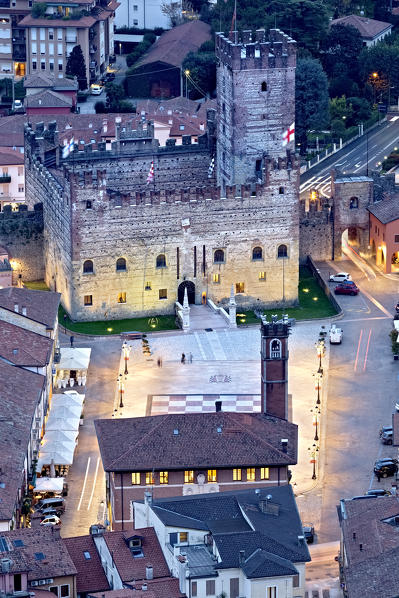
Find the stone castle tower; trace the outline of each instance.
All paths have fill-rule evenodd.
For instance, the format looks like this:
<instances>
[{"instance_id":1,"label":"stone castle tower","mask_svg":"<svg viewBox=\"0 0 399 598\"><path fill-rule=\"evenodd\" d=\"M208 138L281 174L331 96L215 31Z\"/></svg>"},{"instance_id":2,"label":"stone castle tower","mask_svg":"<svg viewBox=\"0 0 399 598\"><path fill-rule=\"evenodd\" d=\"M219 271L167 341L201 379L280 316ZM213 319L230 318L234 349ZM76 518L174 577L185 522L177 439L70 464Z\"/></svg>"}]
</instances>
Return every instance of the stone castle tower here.
<instances>
[{"instance_id":1,"label":"stone castle tower","mask_svg":"<svg viewBox=\"0 0 399 598\"><path fill-rule=\"evenodd\" d=\"M261 408L263 413L284 419L288 419L288 339L290 331L290 326L287 320L277 321L277 317L273 316L271 323L267 322L266 318L262 318L261 329Z\"/></svg>"},{"instance_id":2,"label":"stone castle tower","mask_svg":"<svg viewBox=\"0 0 399 598\"><path fill-rule=\"evenodd\" d=\"M216 37L216 54L218 59L217 78L217 100L218 104L217 135L217 154L218 158L217 179L222 189L227 185L263 182L264 162L265 157L276 158L286 155L282 143L283 133L291 126L295 119L295 86L296 42L277 29L272 29L267 39L265 30L258 30L254 40L250 31L232 32L229 40L219 33Z\"/></svg>"}]
</instances>

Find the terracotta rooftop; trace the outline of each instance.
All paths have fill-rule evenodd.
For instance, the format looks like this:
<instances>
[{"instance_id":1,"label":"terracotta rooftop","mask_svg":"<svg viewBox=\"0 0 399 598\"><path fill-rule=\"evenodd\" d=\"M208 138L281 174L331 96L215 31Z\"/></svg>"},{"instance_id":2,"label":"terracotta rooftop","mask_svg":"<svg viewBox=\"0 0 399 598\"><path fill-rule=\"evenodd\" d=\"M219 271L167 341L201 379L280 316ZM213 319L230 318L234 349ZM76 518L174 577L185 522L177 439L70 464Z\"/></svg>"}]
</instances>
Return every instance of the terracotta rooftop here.
<instances>
[{"instance_id":1,"label":"terracotta rooftop","mask_svg":"<svg viewBox=\"0 0 399 598\"><path fill-rule=\"evenodd\" d=\"M380 201L370 205L367 207L368 211L372 214L383 224L387 224L395 220L399 219L399 194L391 196L389 199L384 199Z\"/></svg>"},{"instance_id":2,"label":"terracotta rooftop","mask_svg":"<svg viewBox=\"0 0 399 598\"><path fill-rule=\"evenodd\" d=\"M37 73L31 74L25 77L24 82L24 88L54 88L55 90L64 89L69 89L73 90L78 88L78 85L75 79L64 78L57 78L53 75L45 73Z\"/></svg>"},{"instance_id":3,"label":"terracotta rooftop","mask_svg":"<svg viewBox=\"0 0 399 598\"><path fill-rule=\"evenodd\" d=\"M64 542L77 571L77 593L96 592L103 592L109 589L109 584L105 575L98 552L93 539L91 535L77 537L65 538Z\"/></svg>"},{"instance_id":4,"label":"terracotta rooftop","mask_svg":"<svg viewBox=\"0 0 399 598\"><path fill-rule=\"evenodd\" d=\"M22 19L18 24L19 26L24 27L46 27L50 28L57 27L67 28L65 27L87 28L91 27L96 23L96 18L90 16L86 16L79 18L75 19L71 18L66 21L61 18L57 19L48 19L44 17L40 18L35 18L30 14Z\"/></svg>"},{"instance_id":5,"label":"terracotta rooftop","mask_svg":"<svg viewBox=\"0 0 399 598\"><path fill-rule=\"evenodd\" d=\"M363 17L356 15L348 15L331 21L330 26L339 25L352 26L360 32L362 38L368 40L372 40L386 30L390 29L393 25L391 23L383 22L365 17Z\"/></svg>"},{"instance_id":6,"label":"terracotta rooftop","mask_svg":"<svg viewBox=\"0 0 399 598\"><path fill-rule=\"evenodd\" d=\"M36 580L46 578L54 578L63 576L76 575L76 570L65 544L59 535L59 531L51 527L42 527L36 529L26 528L5 532L0 532L0 537L7 540L9 550L4 552L0 552L0 559L6 557L12 560L18 555L19 559L24 559L26 564L26 570L28 570L28 581Z\"/></svg>"},{"instance_id":7,"label":"terracotta rooftop","mask_svg":"<svg viewBox=\"0 0 399 598\"><path fill-rule=\"evenodd\" d=\"M344 569L345 579L349 596L367 598L384 598L397 596L399 585L399 498L395 496L385 496L379 498L364 500L349 500L341 501L339 513L348 565Z\"/></svg>"},{"instance_id":8,"label":"terracotta rooftop","mask_svg":"<svg viewBox=\"0 0 399 598\"><path fill-rule=\"evenodd\" d=\"M23 154L18 151L3 147L0 147L0 165L24 165L24 158Z\"/></svg>"},{"instance_id":9,"label":"terracotta rooftop","mask_svg":"<svg viewBox=\"0 0 399 598\"><path fill-rule=\"evenodd\" d=\"M175 66L180 68L187 54L192 51L196 52L204 42L211 40L211 30L210 25L198 20L194 20L173 28L162 34L160 38L155 42L148 52L138 63L136 69L151 63L157 62L161 62Z\"/></svg>"},{"instance_id":10,"label":"terracotta rooftop","mask_svg":"<svg viewBox=\"0 0 399 598\"><path fill-rule=\"evenodd\" d=\"M297 459L297 426L284 420L259 414L243 414L229 412L160 415L149 417L97 420L95 424L103 464L105 471L150 471L154 466L158 470L191 469L214 467L221 468L234 466L239 467L260 465L265 466L279 466L295 464ZM288 452L282 452L281 438L288 438Z\"/></svg>"},{"instance_id":11,"label":"terracotta rooftop","mask_svg":"<svg viewBox=\"0 0 399 598\"><path fill-rule=\"evenodd\" d=\"M0 289L0 307L8 310L14 312L15 305L18 305L18 313L22 315L22 308L26 306L26 318L41 323L50 329L54 329L56 325L58 314L58 310L61 294L49 291L33 290L26 288L10 287L8 288Z\"/></svg>"},{"instance_id":12,"label":"terracotta rooftop","mask_svg":"<svg viewBox=\"0 0 399 598\"><path fill-rule=\"evenodd\" d=\"M87 598L150 598L158 598L152 591L136 589L127 589L122 589L116 590L106 591L108 592L92 593L90 592L87 596ZM171 596L168 595L168 598L174 598L173 595ZM166 595L164 595L160 598L165 598Z\"/></svg>"},{"instance_id":13,"label":"terracotta rooftop","mask_svg":"<svg viewBox=\"0 0 399 598\"><path fill-rule=\"evenodd\" d=\"M26 108L71 108L72 106L72 98L68 97L64 95L49 89L46 89L40 92L26 96L24 103Z\"/></svg>"},{"instance_id":14,"label":"terracotta rooftop","mask_svg":"<svg viewBox=\"0 0 399 598\"><path fill-rule=\"evenodd\" d=\"M0 320L0 359L4 359L17 366L32 367L44 367L49 363L53 345L53 340L45 336L20 327L8 322Z\"/></svg>"}]
</instances>

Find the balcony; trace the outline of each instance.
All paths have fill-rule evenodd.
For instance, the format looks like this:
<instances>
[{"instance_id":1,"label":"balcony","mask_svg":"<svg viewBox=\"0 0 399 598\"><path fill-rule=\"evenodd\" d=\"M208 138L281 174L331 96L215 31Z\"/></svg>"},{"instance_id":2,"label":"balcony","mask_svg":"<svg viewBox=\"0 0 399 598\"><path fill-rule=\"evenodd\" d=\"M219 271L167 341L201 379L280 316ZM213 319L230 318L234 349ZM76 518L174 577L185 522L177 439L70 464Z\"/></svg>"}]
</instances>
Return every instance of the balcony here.
<instances>
[{"instance_id":1,"label":"balcony","mask_svg":"<svg viewBox=\"0 0 399 598\"><path fill-rule=\"evenodd\" d=\"M11 176L9 175L0 175L0 184L10 183L11 181Z\"/></svg>"},{"instance_id":2,"label":"balcony","mask_svg":"<svg viewBox=\"0 0 399 598\"><path fill-rule=\"evenodd\" d=\"M17 46L13 46L13 50L12 55L14 61L23 62L27 61L26 60L26 52L25 48L22 48Z\"/></svg>"}]
</instances>

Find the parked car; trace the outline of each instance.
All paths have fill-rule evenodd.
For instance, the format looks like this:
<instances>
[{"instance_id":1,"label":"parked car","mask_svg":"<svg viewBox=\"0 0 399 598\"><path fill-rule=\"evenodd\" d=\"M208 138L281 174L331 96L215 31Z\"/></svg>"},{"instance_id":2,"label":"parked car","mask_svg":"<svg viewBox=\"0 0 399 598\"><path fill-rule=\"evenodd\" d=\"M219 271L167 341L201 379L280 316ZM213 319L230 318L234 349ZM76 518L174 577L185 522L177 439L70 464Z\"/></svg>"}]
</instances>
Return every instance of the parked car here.
<instances>
[{"instance_id":1,"label":"parked car","mask_svg":"<svg viewBox=\"0 0 399 598\"><path fill-rule=\"evenodd\" d=\"M58 509L48 508L40 511L41 519L42 520L43 520L48 517L54 516L61 517L62 513L62 511Z\"/></svg>"},{"instance_id":2,"label":"parked car","mask_svg":"<svg viewBox=\"0 0 399 598\"><path fill-rule=\"evenodd\" d=\"M340 294L344 295L344 294L353 296L358 294L359 293L359 289L354 282L350 281L345 281L339 284L338 284L334 290L335 295L336 294Z\"/></svg>"},{"instance_id":3,"label":"parked car","mask_svg":"<svg viewBox=\"0 0 399 598\"><path fill-rule=\"evenodd\" d=\"M52 497L54 498L41 499L37 504L35 508L43 512L46 509L52 509L57 510L61 512L65 512L65 500L61 497Z\"/></svg>"},{"instance_id":4,"label":"parked car","mask_svg":"<svg viewBox=\"0 0 399 598\"><path fill-rule=\"evenodd\" d=\"M91 95L99 95L102 93L103 89L100 85L96 84L92 84L90 88L90 91Z\"/></svg>"},{"instance_id":5,"label":"parked car","mask_svg":"<svg viewBox=\"0 0 399 598\"><path fill-rule=\"evenodd\" d=\"M303 534L308 544L309 543L313 543L314 541L314 528L313 524L309 523L307 524L303 524Z\"/></svg>"},{"instance_id":6,"label":"parked car","mask_svg":"<svg viewBox=\"0 0 399 598\"><path fill-rule=\"evenodd\" d=\"M392 445L393 439L393 430L389 431L385 431L381 436L381 442L384 444L388 445Z\"/></svg>"},{"instance_id":7,"label":"parked car","mask_svg":"<svg viewBox=\"0 0 399 598\"><path fill-rule=\"evenodd\" d=\"M106 82L110 82L114 80L115 80L115 73L113 72L107 72L105 75L105 80Z\"/></svg>"},{"instance_id":8,"label":"parked car","mask_svg":"<svg viewBox=\"0 0 399 598\"><path fill-rule=\"evenodd\" d=\"M376 462L374 468L374 473L379 476L385 478L389 476L393 476L397 473L398 469L398 464L396 459L392 459L386 458L388 459L381 459Z\"/></svg>"},{"instance_id":9,"label":"parked car","mask_svg":"<svg viewBox=\"0 0 399 598\"><path fill-rule=\"evenodd\" d=\"M351 277L349 273L341 272L340 273L334 274L330 276L329 281L331 282L335 282L339 283L344 281L348 281L351 280Z\"/></svg>"},{"instance_id":10,"label":"parked car","mask_svg":"<svg viewBox=\"0 0 399 598\"><path fill-rule=\"evenodd\" d=\"M59 517L55 515L53 515L48 517L47 517L40 522L40 525L44 525L42 526L49 525L61 525L61 521Z\"/></svg>"},{"instance_id":11,"label":"parked car","mask_svg":"<svg viewBox=\"0 0 399 598\"><path fill-rule=\"evenodd\" d=\"M329 334L330 344L340 344L342 343L343 333L342 329L337 327L334 323L330 328Z\"/></svg>"},{"instance_id":12,"label":"parked car","mask_svg":"<svg viewBox=\"0 0 399 598\"><path fill-rule=\"evenodd\" d=\"M15 100L14 101L14 110L18 110L22 108L23 108L23 104L22 100L18 99L17 99Z\"/></svg>"},{"instance_id":13,"label":"parked car","mask_svg":"<svg viewBox=\"0 0 399 598\"><path fill-rule=\"evenodd\" d=\"M367 491L366 495L379 497L382 496L387 496L391 495L391 492L388 490L382 488L380 489L372 489L368 491Z\"/></svg>"},{"instance_id":14,"label":"parked car","mask_svg":"<svg viewBox=\"0 0 399 598\"><path fill-rule=\"evenodd\" d=\"M379 434L380 438L382 436L384 432L392 432L393 428L392 425L387 425L389 426L382 426L380 429Z\"/></svg>"}]
</instances>

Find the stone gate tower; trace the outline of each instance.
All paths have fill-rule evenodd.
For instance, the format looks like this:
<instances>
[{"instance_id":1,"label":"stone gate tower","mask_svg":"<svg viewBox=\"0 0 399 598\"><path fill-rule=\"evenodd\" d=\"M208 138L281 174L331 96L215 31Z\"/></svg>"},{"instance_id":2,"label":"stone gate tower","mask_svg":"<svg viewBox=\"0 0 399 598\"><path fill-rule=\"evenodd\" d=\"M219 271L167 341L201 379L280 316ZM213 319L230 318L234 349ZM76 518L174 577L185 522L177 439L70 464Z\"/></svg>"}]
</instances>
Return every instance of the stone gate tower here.
<instances>
[{"instance_id":1,"label":"stone gate tower","mask_svg":"<svg viewBox=\"0 0 399 598\"><path fill-rule=\"evenodd\" d=\"M267 322L266 318L262 318L261 329L261 408L263 413L284 419L288 419L288 339L290 331L290 325L286 319L277 322L277 316L273 316L271 323Z\"/></svg>"},{"instance_id":2,"label":"stone gate tower","mask_svg":"<svg viewBox=\"0 0 399 598\"><path fill-rule=\"evenodd\" d=\"M250 31L232 32L229 40L219 33L216 37L216 54L218 59L217 80L217 101L218 105L217 132L217 178L222 190L228 185L263 182L265 156L276 159L286 156L286 150L283 146L283 135L295 121L295 88L296 42L278 29L271 29L267 39L265 30L258 30L254 40ZM293 139L287 148L294 150Z\"/></svg>"}]
</instances>

